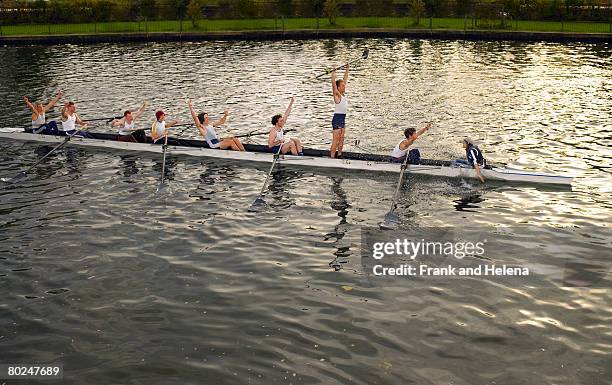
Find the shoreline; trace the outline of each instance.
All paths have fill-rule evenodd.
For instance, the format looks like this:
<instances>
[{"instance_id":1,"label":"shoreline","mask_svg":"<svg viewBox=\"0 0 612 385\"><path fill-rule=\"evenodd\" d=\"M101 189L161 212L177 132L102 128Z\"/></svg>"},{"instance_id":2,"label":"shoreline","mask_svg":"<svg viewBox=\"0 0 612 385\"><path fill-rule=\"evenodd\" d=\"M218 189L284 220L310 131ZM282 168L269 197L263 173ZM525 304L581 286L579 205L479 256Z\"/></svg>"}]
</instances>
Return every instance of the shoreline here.
<instances>
[{"instance_id":1,"label":"shoreline","mask_svg":"<svg viewBox=\"0 0 612 385\"><path fill-rule=\"evenodd\" d=\"M412 38L487 41L517 41L534 42L538 41L553 42L582 42L601 43L612 42L612 33L581 33L559 32L523 31L455 30L445 29L399 29L357 28L355 29L324 29L320 30L300 29L280 31L276 30L222 31L182 32L114 33L79 34L29 35L0 36L0 45L18 46L23 45L51 45L65 43L82 43L86 44L99 43L130 42L161 42L184 41L237 40L284 40L288 39L301 40L337 38Z\"/></svg>"}]
</instances>

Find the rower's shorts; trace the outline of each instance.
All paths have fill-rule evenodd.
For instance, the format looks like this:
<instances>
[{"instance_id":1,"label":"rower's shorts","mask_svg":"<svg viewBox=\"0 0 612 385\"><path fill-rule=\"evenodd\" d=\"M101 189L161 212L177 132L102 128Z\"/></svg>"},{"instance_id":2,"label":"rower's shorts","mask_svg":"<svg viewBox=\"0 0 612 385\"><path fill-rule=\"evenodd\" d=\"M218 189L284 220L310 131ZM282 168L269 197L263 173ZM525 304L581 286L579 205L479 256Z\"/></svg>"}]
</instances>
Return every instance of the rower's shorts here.
<instances>
[{"instance_id":1,"label":"rower's shorts","mask_svg":"<svg viewBox=\"0 0 612 385\"><path fill-rule=\"evenodd\" d=\"M467 168L474 168L474 166L465 159L456 159L458 160L454 160L451 164L452 167ZM486 160L483 159L483 164L478 165L482 168L486 168Z\"/></svg>"},{"instance_id":2,"label":"rower's shorts","mask_svg":"<svg viewBox=\"0 0 612 385\"><path fill-rule=\"evenodd\" d=\"M269 148L270 152L274 153L274 154L278 153L280 148L282 145L283 144L279 145L278 145L271 148Z\"/></svg>"},{"instance_id":3,"label":"rower's shorts","mask_svg":"<svg viewBox=\"0 0 612 385\"><path fill-rule=\"evenodd\" d=\"M57 125L55 121L50 121L48 122L43 124L35 129L33 128L32 132L38 134L53 135L59 135L59 131Z\"/></svg>"},{"instance_id":4,"label":"rower's shorts","mask_svg":"<svg viewBox=\"0 0 612 385\"><path fill-rule=\"evenodd\" d=\"M392 162L395 163L403 163L405 160L407 156L408 158L408 164L411 164L416 165L421 163L421 159L419 150L417 149L411 149L407 154L401 157L397 158L393 158Z\"/></svg>"},{"instance_id":5,"label":"rower's shorts","mask_svg":"<svg viewBox=\"0 0 612 385\"><path fill-rule=\"evenodd\" d=\"M332 129L334 130L338 129L345 128L345 122L346 114L339 114L337 113L333 115L332 124Z\"/></svg>"},{"instance_id":6,"label":"rower's shorts","mask_svg":"<svg viewBox=\"0 0 612 385\"><path fill-rule=\"evenodd\" d=\"M65 131L59 131L59 135L62 136L70 136L86 138L92 138L92 136L88 134L89 133L83 131L77 132L76 128L75 130Z\"/></svg>"},{"instance_id":7,"label":"rower's shorts","mask_svg":"<svg viewBox=\"0 0 612 385\"><path fill-rule=\"evenodd\" d=\"M212 138L208 144L211 149L216 149L220 147L220 141L218 139L214 138L213 139Z\"/></svg>"},{"instance_id":8,"label":"rower's shorts","mask_svg":"<svg viewBox=\"0 0 612 385\"><path fill-rule=\"evenodd\" d=\"M118 135L117 140L123 142L146 143L146 135L144 131L145 130L137 130L132 133L133 134L125 135Z\"/></svg>"}]
</instances>

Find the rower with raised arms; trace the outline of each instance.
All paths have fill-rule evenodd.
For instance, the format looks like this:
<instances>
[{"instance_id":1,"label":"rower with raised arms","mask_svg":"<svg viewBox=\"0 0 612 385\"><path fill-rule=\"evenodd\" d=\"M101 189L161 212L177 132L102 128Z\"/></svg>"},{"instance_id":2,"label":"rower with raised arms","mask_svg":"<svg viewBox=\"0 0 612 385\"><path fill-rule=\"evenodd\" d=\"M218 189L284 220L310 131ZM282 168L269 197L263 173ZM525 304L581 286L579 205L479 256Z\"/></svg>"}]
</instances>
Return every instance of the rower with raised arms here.
<instances>
[{"instance_id":1,"label":"rower with raised arms","mask_svg":"<svg viewBox=\"0 0 612 385\"><path fill-rule=\"evenodd\" d=\"M129 110L125 111L122 118L118 119L114 119L110 124L114 127L118 127L118 141L129 142L135 142L146 143L146 135L143 129L135 130L135 122L144 112L148 103L145 100L139 110L133 113Z\"/></svg>"},{"instance_id":2,"label":"rower with raised arms","mask_svg":"<svg viewBox=\"0 0 612 385\"><path fill-rule=\"evenodd\" d=\"M332 120L332 142L330 150L330 157L335 159L336 155L341 159L342 155L345 135L345 120L348 107L348 100L345 93L349 75L349 64L346 63L344 77L340 80L336 80L336 71L334 70L331 77L333 96L335 107L334 114Z\"/></svg>"},{"instance_id":3,"label":"rower with raised arms","mask_svg":"<svg viewBox=\"0 0 612 385\"><path fill-rule=\"evenodd\" d=\"M236 151L246 151L240 140L234 137L229 137L220 139L215 129L217 127L224 124L229 114L228 110L225 110L223 117L211 123L208 113L202 112L197 115L193 107L191 99L188 99L187 103L194 122L201 136L204 137L208 145L212 149L219 149L223 150L230 149Z\"/></svg>"},{"instance_id":4,"label":"rower with raised arms","mask_svg":"<svg viewBox=\"0 0 612 385\"><path fill-rule=\"evenodd\" d=\"M134 113L127 109L123 114L123 118L119 119L113 119L110 126L118 127L117 132L119 135L117 138L118 141L123 142L144 143L147 141L147 137L143 129L138 130L134 129L136 124L136 119L140 118L144 112L145 108L147 108L147 102L145 101L139 109Z\"/></svg>"},{"instance_id":5,"label":"rower with raised arms","mask_svg":"<svg viewBox=\"0 0 612 385\"><path fill-rule=\"evenodd\" d=\"M273 153L279 153L279 148L281 154L286 154L289 152L294 155L303 155L303 147L301 141L297 138L291 138L287 141L285 141L283 128L292 109L295 98L292 97L284 115L277 114L272 117L271 122L273 126L269 133L268 142L268 149Z\"/></svg>"},{"instance_id":6,"label":"rower with raised arms","mask_svg":"<svg viewBox=\"0 0 612 385\"><path fill-rule=\"evenodd\" d=\"M390 155L394 158L393 161L397 163L403 163L407 156L409 164L418 164L420 161L420 153L418 149L411 149L409 152L409 147L424 133L431 128L431 123L429 123L417 131L411 127L404 130L405 139L401 140L395 147Z\"/></svg>"},{"instance_id":7,"label":"rower with raised arms","mask_svg":"<svg viewBox=\"0 0 612 385\"><path fill-rule=\"evenodd\" d=\"M53 135L58 133L57 125L55 121L46 122L46 117L45 113L48 111L58 102L62 95L61 90L58 90L56 96L45 105L38 103L35 104L31 103L28 97L24 96L23 100L31 111L32 115L31 124L32 122L32 129L34 133L45 134L51 134Z\"/></svg>"},{"instance_id":8,"label":"rower with raised arms","mask_svg":"<svg viewBox=\"0 0 612 385\"><path fill-rule=\"evenodd\" d=\"M162 110L158 110L155 115L157 120L152 124L151 131L151 137L154 143L158 141L159 139L164 138L168 136L168 128L172 127L179 122L176 120L170 122L166 122L165 119L166 115Z\"/></svg>"},{"instance_id":9,"label":"rower with raised arms","mask_svg":"<svg viewBox=\"0 0 612 385\"><path fill-rule=\"evenodd\" d=\"M85 133L80 131L86 129L88 124L84 122L76 112L77 108L74 102L70 101L63 106L61 111L61 115L62 131L59 132L63 135L68 136L74 135L75 136L90 137ZM76 124L79 124L80 129L76 130Z\"/></svg>"}]
</instances>

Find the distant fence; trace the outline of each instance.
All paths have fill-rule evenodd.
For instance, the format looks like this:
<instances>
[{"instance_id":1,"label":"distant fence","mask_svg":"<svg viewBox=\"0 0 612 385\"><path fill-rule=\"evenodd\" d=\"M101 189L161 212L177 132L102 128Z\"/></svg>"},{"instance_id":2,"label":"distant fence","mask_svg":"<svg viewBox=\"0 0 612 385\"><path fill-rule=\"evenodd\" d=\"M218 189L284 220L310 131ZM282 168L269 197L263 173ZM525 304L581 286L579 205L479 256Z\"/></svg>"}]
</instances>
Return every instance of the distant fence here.
<instances>
[{"instance_id":1,"label":"distant fence","mask_svg":"<svg viewBox=\"0 0 612 385\"><path fill-rule=\"evenodd\" d=\"M199 29L202 21L251 19L255 20L274 19L274 29L285 28L285 19L313 19L317 22L304 20L297 26L307 28L318 28L323 25L332 26L342 19L375 18L375 20L351 23L341 26L390 27L408 28L413 27L479 29L530 29L528 22L532 22L531 28L548 28L533 24L534 21L562 23L550 29L563 30L566 23L568 31L579 27L572 28L571 23L589 22L601 24L596 32L612 32L612 0L131 0L40 0L34 1L0 0L0 33L9 26L30 25L41 25L41 33L61 33L60 25L79 24L90 24L93 32L133 31L137 22L138 30L167 30ZM248 29L250 25L226 24L226 28ZM271 28L272 24L255 24L255 29ZM74 29L66 26L64 30L68 33ZM402 18L407 19L400 23L394 21ZM175 23L161 25L162 21Z\"/></svg>"}]
</instances>

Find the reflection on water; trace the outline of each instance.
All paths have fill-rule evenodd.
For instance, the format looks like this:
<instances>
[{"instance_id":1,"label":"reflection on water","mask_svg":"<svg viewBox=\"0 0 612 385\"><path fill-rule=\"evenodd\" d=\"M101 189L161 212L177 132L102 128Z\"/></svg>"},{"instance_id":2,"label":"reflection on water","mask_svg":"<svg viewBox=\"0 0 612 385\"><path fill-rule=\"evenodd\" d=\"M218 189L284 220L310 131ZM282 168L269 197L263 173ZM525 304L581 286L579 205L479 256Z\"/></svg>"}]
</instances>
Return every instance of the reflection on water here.
<instances>
[{"instance_id":1,"label":"reflection on water","mask_svg":"<svg viewBox=\"0 0 612 385\"><path fill-rule=\"evenodd\" d=\"M0 87L4 125L22 125L30 118L20 98L47 99L54 91L54 81L75 101L84 117L111 116L149 100L151 105L138 125L149 126L155 109L163 108L170 116L189 121L185 97L214 117L228 107L232 112L221 136L267 129L271 115L283 111L290 94L298 98L287 126L311 147L328 148L332 107L328 81L301 83L306 77L360 54L367 44L371 57L353 68L349 82L348 146L386 154L401 138L403 129L432 119L436 127L418 141L425 157L450 159L462 155L458 137L469 135L479 140L489 162L576 175L574 191L558 191L408 175L397 204L403 228L446 227L462 236L476 232L489 239L505 235L505 257L544 271L552 266L523 254L556 251L568 286L596 282L592 288L501 284L455 280L433 286L421 281L376 279L364 272L359 253L362 226L377 226L389 209L397 180L394 176L307 170L278 165L264 194L268 208L256 214L246 210L262 188L269 166L167 156L166 165L167 192L161 198L154 195L161 173L161 155L66 147L47 159L21 184L0 187L0 362L63 362L66 384L153 383L176 384L278 384L282 383L369 384L440 384L531 383L558 384L606 384L612 376L610 361L612 302L609 256L612 206L610 199L612 146L610 121L612 82L610 45L406 40L387 39L283 42L225 42L1 48ZM12 175L40 159L51 147L1 140L0 175Z\"/></svg>"},{"instance_id":2,"label":"reflection on water","mask_svg":"<svg viewBox=\"0 0 612 385\"><path fill-rule=\"evenodd\" d=\"M331 189L334 198L331 202L330 206L332 210L337 212L340 219L338 224L334 227L334 231L326 234L324 240L327 241L331 239L335 239L336 249L334 253L334 258L328 265L337 271L342 270L342 264L347 263L347 258L351 256L350 246L342 244L342 241L350 226L347 221L347 216L351 207L346 194L342 187L343 178L331 177L332 182Z\"/></svg>"},{"instance_id":3,"label":"reflection on water","mask_svg":"<svg viewBox=\"0 0 612 385\"><path fill-rule=\"evenodd\" d=\"M460 199L455 201L456 203L455 207L457 211L477 211L471 209L476 209L480 208L478 204L484 202L484 199L480 195L476 194L474 195L470 195L463 197Z\"/></svg>"}]
</instances>

